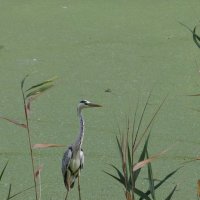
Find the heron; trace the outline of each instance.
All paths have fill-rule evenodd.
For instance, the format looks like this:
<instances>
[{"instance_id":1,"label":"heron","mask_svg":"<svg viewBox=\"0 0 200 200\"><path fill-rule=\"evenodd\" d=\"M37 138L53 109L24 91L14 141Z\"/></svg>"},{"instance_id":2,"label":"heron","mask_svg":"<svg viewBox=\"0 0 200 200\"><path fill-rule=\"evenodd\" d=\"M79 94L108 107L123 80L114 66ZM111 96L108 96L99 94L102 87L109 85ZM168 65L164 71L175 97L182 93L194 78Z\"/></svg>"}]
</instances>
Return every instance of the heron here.
<instances>
[{"instance_id":1,"label":"heron","mask_svg":"<svg viewBox=\"0 0 200 200\"><path fill-rule=\"evenodd\" d=\"M82 113L83 108L89 108L102 107L101 105L93 103L87 100L81 100L78 105L77 108L77 114L79 118L80 122L80 131L76 139L74 144L69 145L67 149L64 153L62 161L62 171L64 183L67 190L65 200L67 199L68 193L74 186L75 181L78 177L78 184L79 200L81 200L80 185L80 172L83 168L84 162L84 155L82 147L82 145L84 137L84 127L85 125Z\"/></svg>"}]
</instances>

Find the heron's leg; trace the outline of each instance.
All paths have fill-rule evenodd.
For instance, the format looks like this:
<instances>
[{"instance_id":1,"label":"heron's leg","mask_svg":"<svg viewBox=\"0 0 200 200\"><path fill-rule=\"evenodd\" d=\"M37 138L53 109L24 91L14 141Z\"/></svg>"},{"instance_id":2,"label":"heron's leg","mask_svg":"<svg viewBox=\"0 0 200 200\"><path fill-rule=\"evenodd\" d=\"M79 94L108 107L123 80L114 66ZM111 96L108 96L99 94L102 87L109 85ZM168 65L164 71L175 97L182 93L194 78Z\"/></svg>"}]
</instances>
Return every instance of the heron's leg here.
<instances>
[{"instance_id":1,"label":"heron's leg","mask_svg":"<svg viewBox=\"0 0 200 200\"><path fill-rule=\"evenodd\" d=\"M79 200L81 200L80 185L80 171L78 174L78 188L79 196Z\"/></svg>"},{"instance_id":2,"label":"heron's leg","mask_svg":"<svg viewBox=\"0 0 200 200\"><path fill-rule=\"evenodd\" d=\"M68 189L65 197L65 200L67 200L69 190L68 192Z\"/></svg>"}]
</instances>

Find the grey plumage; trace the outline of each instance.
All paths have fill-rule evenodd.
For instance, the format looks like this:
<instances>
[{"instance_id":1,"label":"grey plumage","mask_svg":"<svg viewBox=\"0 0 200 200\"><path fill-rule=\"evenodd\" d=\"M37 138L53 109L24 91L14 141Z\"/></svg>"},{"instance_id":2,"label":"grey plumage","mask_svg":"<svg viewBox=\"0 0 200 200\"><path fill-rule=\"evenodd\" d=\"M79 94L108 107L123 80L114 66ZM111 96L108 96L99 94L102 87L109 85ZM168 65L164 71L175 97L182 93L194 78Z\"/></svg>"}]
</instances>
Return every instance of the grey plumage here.
<instances>
[{"instance_id":1,"label":"grey plumage","mask_svg":"<svg viewBox=\"0 0 200 200\"><path fill-rule=\"evenodd\" d=\"M79 170L83 169L84 163L84 156L83 149L81 149L79 153L80 159L80 165L76 168L71 168L73 167L69 165L74 161L75 163L76 156L73 155L73 145L70 145L65 152L63 156L62 163L62 170L63 178L65 186L68 191L74 186L75 180L78 176L79 174Z\"/></svg>"},{"instance_id":2,"label":"grey plumage","mask_svg":"<svg viewBox=\"0 0 200 200\"><path fill-rule=\"evenodd\" d=\"M95 104L90 102L86 100L82 100L78 105L77 109L77 113L80 121L80 131L78 136L74 144L70 145L65 152L63 156L62 163L62 171L64 183L67 190L67 193L65 199L66 200L69 192L71 188L73 188L76 178L78 178L78 186L79 196L79 200L81 200L80 187L79 177L80 175L80 170L83 169L84 161L84 154L82 148L81 149L82 145L84 136L84 122L82 114L82 109L86 108L95 107L101 107L101 105Z\"/></svg>"}]
</instances>

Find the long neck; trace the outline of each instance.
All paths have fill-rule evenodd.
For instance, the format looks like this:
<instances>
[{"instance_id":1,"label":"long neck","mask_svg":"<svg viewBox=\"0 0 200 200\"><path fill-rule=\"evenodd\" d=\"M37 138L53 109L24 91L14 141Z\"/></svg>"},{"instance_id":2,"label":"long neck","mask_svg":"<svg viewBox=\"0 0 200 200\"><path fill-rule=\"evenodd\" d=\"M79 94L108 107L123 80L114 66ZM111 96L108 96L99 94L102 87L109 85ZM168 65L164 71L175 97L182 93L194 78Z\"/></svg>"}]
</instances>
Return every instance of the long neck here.
<instances>
[{"instance_id":1,"label":"long neck","mask_svg":"<svg viewBox=\"0 0 200 200\"><path fill-rule=\"evenodd\" d=\"M81 150L82 142L83 144L84 132L84 121L81 111L79 111L78 114L80 121L80 131L75 143L75 148L77 151Z\"/></svg>"}]
</instances>

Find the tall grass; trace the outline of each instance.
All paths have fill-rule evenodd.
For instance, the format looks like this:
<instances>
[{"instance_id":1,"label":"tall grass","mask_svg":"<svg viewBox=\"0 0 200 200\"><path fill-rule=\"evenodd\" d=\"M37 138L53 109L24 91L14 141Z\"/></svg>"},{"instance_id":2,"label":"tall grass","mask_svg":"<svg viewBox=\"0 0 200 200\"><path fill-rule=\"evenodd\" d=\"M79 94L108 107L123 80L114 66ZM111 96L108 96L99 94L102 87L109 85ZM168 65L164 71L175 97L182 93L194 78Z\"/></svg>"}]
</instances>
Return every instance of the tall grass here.
<instances>
[{"instance_id":1,"label":"tall grass","mask_svg":"<svg viewBox=\"0 0 200 200\"><path fill-rule=\"evenodd\" d=\"M26 86L26 81L29 76L30 75L26 75L21 82L22 101L23 105L25 121L24 123L21 123L15 120L2 116L0 116L0 118L8 121L11 123L12 123L25 129L27 133L28 144L28 148L29 148L32 171L32 175L34 184L35 194L35 199L38 200L39 200L40 195L39 197L38 194L40 191L38 192L37 181L37 177L40 177L41 168L40 167L36 170L35 166L35 162L33 153L33 149L38 147L37 145L33 145L32 142L30 126L29 117L31 109L31 104L33 100L35 100L42 94L47 90L51 88L54 84L53 83L55 79L56 78L49 79L37 84L30 86L27 89ZM8 195L8 199L10 199L11 188L11 184L10 187ZM50 144L49 143L48 147L54 146ZM41 143L40 146L41 148Z\"/></svg>"},{"instance_id":2,"label":"tall grass","mask_svg":"<svg viewBox=\"0 0 200 200\"><path fill-rule=\"evenodd\" d=\"M111 167L116 171L117 175L108 172L104 172L122 185L124 189L124 193L126 200L135 200L137 195L140 200L144 199L149 200L156 200L156 195L155 191L161 186L172 176L177 172L179 168L170 173L166 176L157 184L154 183L153 168L152 170L151 162L167 152L167 150L162 151L152 156L149 156L148 149L148 144L151 130L151 126L154 120L164 103L166 99L164 99L155 111L143 130L141 130L142 124L144 120L144 116L146 112L149 102L151 94L148 97L143 109L142 113L139 119L138 125L136 125L136 121L138 109L138 104L134 116L133 124L130 124L129 118L127 121L126 128L123 132L119 129L119 136L116 137L117 144L121 160L121 169L111 164ZM148 178L149 182L149 186L147 191L143 191L136 187L136 183L139 177L142 167L143 168L147 165ZM172 197L176 189L176 185L165 199L166 200L170 200ZM140 153L139 158L140 159L136 160L137 156L136 153L142 145L143 145L142 151ZM145 139L144 145L141 143Z\"/></svg>"}]
</instances>

